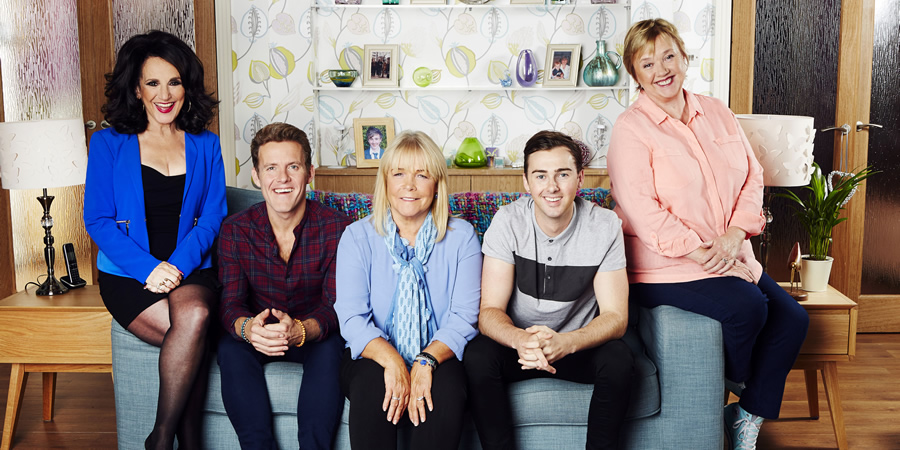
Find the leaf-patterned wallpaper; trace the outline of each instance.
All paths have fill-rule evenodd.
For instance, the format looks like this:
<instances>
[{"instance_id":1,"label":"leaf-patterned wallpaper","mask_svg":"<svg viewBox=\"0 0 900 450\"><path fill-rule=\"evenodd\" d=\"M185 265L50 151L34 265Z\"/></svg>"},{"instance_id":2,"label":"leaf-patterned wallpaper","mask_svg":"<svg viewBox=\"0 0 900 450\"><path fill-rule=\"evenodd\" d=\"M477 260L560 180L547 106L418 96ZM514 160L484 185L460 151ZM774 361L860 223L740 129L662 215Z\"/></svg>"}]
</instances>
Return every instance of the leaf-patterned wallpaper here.
<instances>
[{"instance_id":1,"label":"leaf-patterned wallpaper","mask_svg":"<svg viewBox=\"0 0 900 450\"><path fill-rule=\"evenodd\" d=\"M362 5L337 5L328 0L280 0L231 0L233 99L235 110L234 138L236 142L237 186L250 187L249 143L256 131L270 122L288 122L305 130L310 136L316 165L328 166L354 164L353 118L393 117L396 132L411 128L427 132L450 157L465 137L476 137L486 146L495 146L508 162L520 162L525 142L537 130L557 129L583 141L594 151L592 166L604 167L611 126L635 94L627 89L627 74L622 67L617 89L586 88L580 78L584 65L594 57L597 38L606 41L607 50L620 51L629 22L660 16L676 24L692 56L685 88L709 95L713 78L714 6L712 1L655 0L593 5L587 0L563 6L513 5L501 0L475 7L426 5L417 8L382 6L375 0L363 0ZM398 44L399 88L362 89L362 68L365 45ZM541 85L548 44L581 44L578 88L546 88ZM515 78L517 59L522 49L532 49L539 71L539 82L532 88L518 88ZM360 69L360 75L350 88L334 88L326 71L339 68ZM423 89L413 84L412 73L423 66L432 72L432 83ZM506 70L513 76L513 86L505 89L500 84Z\"/></svg>"}]
</instances>

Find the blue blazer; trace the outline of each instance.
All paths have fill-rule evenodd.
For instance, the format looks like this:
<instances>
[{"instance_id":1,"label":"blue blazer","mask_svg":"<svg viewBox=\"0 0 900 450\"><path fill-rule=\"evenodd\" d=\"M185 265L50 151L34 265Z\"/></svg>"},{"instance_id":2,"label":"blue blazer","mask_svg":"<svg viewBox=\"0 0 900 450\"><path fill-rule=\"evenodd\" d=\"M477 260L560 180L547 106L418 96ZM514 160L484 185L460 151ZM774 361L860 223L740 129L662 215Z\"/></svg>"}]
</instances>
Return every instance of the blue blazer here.
<instances>
[{"instance_id":1,"label":"blue blazer","mask_svg":"<svg viewBox=\"0 0 900 450\"><path fill-rule=\"evenodd\" d=\"M91 139L84 198L84 220L86 229L99 248L97 268L107 273L133 278L144 284L151 271L161 262L150 254L146 220L138 135L120 134L109 128L94 133ZM168 260L188 277L195 269L211 267L211 248L227 211L225 195L225 175L219 140L215 134L205 130L199 135L185 133L185 156L186 168L185 187L179 224L176 248Z\"/></svg>"}]
</instances>

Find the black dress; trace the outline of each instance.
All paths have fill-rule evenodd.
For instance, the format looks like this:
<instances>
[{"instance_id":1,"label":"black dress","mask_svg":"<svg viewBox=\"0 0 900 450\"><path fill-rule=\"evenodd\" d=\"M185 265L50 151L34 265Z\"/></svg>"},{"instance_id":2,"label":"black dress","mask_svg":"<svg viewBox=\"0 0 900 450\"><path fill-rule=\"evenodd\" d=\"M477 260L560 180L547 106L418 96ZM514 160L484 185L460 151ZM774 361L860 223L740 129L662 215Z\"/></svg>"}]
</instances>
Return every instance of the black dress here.
<instances>
[{"instance_id":1,"label":"black dress","mask_svg":"<svg viewBox=\"0 0 900 450\"><path fill-rule=\"evenodd\" d=\"M145 211L150 253L159 260L166 261L176 249L178 228L186 176L182 175L166 176L147 166L141 165L144 196ZM98 280L101 296L107 308L116 321L125 328L141 313L157 301L167 298L168 294L157 294L144 289L144 283L129 277L122 277L100 271ZM196 284L204 286L214 292L219 291L219 285L214 269L199 269L188 275L182 280L181 285Z\"/></svg>"}]
</instances>

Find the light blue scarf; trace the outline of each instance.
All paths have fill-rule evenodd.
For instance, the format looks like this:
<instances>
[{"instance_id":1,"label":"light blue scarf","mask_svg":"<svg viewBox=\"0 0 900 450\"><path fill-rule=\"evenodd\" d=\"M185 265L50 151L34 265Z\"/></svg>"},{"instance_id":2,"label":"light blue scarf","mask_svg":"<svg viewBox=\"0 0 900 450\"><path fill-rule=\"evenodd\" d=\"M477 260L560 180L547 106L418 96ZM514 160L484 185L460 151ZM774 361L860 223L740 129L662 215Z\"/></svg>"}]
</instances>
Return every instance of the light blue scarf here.
<instances>
[{"instance_id":1,"label":"light blue scarf","mask_svg":"<svg viewBox=\"0 0 900 450\"><path fill-rule=\"evenodd\" d=\"M387 336L410 368L416 356L429 344L437 328L432 306L430 294L425 277L425 266L433 250L437 234L437 230L430 211L416 235L414 253L411 252L407 241L400 237L396 224L388 210L385 226L386 235L384 241L393 260L393 270L398 274L397 283L385 326Z\"/></svg>"}]
</instances>

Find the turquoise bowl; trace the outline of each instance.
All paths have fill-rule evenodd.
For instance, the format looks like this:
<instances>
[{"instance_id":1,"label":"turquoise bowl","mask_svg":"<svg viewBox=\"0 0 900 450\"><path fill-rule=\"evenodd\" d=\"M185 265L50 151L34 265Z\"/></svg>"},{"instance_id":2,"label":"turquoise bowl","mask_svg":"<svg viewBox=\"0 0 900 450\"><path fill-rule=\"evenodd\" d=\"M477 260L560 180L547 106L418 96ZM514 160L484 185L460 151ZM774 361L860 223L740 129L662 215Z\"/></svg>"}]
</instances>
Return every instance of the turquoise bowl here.
<instances>
[{"instance_id":1,"label":"turquoise bowl","mask_svg":"<svg viewBox=\"0 0 900 450\"><path fill-rule=\"evenodd\" d=\"M354 82L358 75L358 70L343 70L337 69L335 70L329 70L328 73L329 78L331 79L335 86L340 87L349 87Z\"/></svg>"}]
</instances>

